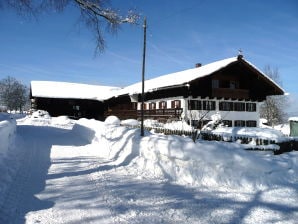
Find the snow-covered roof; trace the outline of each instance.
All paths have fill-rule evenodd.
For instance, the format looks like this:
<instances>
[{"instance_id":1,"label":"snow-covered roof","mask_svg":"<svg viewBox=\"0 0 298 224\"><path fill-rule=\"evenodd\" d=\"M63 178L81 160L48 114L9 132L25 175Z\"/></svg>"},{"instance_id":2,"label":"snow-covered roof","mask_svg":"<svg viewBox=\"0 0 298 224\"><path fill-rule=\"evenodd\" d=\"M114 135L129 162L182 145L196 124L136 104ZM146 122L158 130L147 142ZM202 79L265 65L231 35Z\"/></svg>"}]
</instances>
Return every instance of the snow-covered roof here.
<instances>
[{"instance_id":1,"label":"snow-covered roof","mask_svg":"<svg viewBox=\"0 0 298 224\"><path fill-rule=\"evenodd\" d=\"M226 59L207 64L203 66L190 69L161 76L145 81L145 87L144 92L151 92L160 89L170 87L186 85L190 82L196 79L204 77L210 75L219 70L239 60L239 56ZM143 83L139 82L132 85L126 87L118 91L118 95L123 95L127 94L132 95L141 93L142 88L142 84ZM266 78L274 84L284 92L281 87L277 84L271 79L252 64L241 57L241 59L251 66Z\"/></svg>"},{"instance_id":2,"label":"snow-covered roof","mask_svg":"<svg viewBox=\"0 0 298 224\"><path fill-rule=\"evenodd\" d=\"M42 81L32 81L31 84L32 96L35 97L67 98L76 99L86 99L105 100L115 96L140 94L142 90L142 81L123 88L105 86L70 83L64 82ZM231 64L240 60L245 62L271 82L284 93L285 91L269 77L252 64L241 57L234 57L226 59L207 64L203 66L169 74L164 75L151 79L145 81L145 92L151 92L160 89L186 85L191 81L210 75L219 70L226 67Z\"/></svg>"},{"instance_id":3,"label":"snow-covered roof","mask_svg":"<svg viewBox=\"0 0 298 224\"><path fill-rule=\"evenodd\" d=\"M82 84L65 82L47 81L31 81L31 91L32 97L58 98L79 99L88 99L97 100L101 101L111 97L111 95L115 91L119 89L118 87L103 86L97 85Z\"/></svg>"}]
</instances>

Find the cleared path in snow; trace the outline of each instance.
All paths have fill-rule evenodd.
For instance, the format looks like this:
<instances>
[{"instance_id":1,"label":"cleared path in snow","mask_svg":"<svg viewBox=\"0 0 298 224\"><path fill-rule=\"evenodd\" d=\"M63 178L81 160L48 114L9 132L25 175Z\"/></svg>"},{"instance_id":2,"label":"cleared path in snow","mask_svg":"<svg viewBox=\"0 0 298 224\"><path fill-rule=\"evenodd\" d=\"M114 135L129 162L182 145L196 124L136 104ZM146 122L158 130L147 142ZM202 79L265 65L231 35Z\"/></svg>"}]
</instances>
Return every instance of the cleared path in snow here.
<instances>
[{"instance_id":1,"label":"cleared path in snow","mask_svg":"<svg viewBox=\"0 0 298 224\"><path fill-rule=\"evenodd\" d=\"M263 223L270 220L274 223L294 223L298 215L295 203L296 199L284 200L284 196L293 189L273 189L257 192L243 192L235 190L226 191L211 189L191 189L171 184L165 180L149 179L145 180L135 176L131 166L114 168L116 167L109 165L109 161L103 161L100 156L100 149L77 136L69 130L51 127L31 126L19 125L17 131L17 144L25 152L22 164L3 202L0 206L0 223ZM279 202L278 198L283 198L283 204Z\"/></svg>"},{"instance_id":2,"label":"cleared path in snow","mask_svg":"<svg viewBox=\"0 0 298 224\"><path fill-rule=\"evenodd\" d=\"M87 174L64 176L65 173L74 172L80 172L85 169L89 169L93 162L98 163L98 158L90 157L85 154L89 145L86 141L75 135L69 130L52 127L32 126L21 125L17 127L17 137L16 141L17 147L21 147L24 154L21 165L14 180L13 181L0 208L0 223L69 223L73 222L78 223L92 221L92 219L110 221L107 217L111 217L109 210L103 207L104 203L100 201L102 197L100 192L96 190L96 185L88 180ZM92 214L92 207L96 209L96 215ZM75 153L80 151L81 154Z\"/></svg>"}]
</instances>

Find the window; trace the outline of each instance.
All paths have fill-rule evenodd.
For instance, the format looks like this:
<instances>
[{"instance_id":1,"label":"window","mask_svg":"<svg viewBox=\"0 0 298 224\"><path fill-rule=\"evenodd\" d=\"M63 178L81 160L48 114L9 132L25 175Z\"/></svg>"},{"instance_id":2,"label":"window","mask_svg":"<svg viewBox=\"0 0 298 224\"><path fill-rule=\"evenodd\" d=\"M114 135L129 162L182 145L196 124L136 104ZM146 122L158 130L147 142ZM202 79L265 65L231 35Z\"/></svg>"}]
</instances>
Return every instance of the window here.
<instances>
[{"instance_id":1,"label":"window","mask_svg":"<svg viewBox=\"0 0 298 224\"><path fill-rule=\"evenodd\" d=\"M257 122L254 120L247 120L246 122L246 126L249 127L256 127L257 126Z\"/></svg>"},{"instance_id":2,"label":"window","mask_svg":"<svg viewBox=\"0 0 298 224\"><path fill-rule=\"evenodd\" d=\"M213 89L218 88L219 88L219 80L212 80L212 87Z\"/></svg>"},{"instance_id":3,"label":"window","mask_svg":"<svg viewBox=\"0 0 298 224\"><path fill-rule=\"evenodd\" d=\"M220 83L220 88L230 88L230 81L228 80L221 80Z\"/></svg>"},{"instance_id":4,"label":"window","mask_svg":"<svg viewBox=\"0 0 298 224\"><path fill-rule=\"evenodd\" d=\"M232 127L232 121L230 120L224 120L222 121L224 125L225 126Z\"/></svg>"},{"instance_id":5,"label":"window","mask_svg":"<svg viewBox=\"0 0 298 224\"><path fill-rule=\"evenodd\" d=\"M171 108L181 108L181 101L179 100L175 100L171 102Z\"/></svg>"},{"instance_id":6,"label":"window","mask_svg":"<svg viewBox=\"0 0 298 224\"><path fill-rule=\"evenodd\" d=\"M156 103L152 102L153 103L149 103L149 110L155 110L156 108Z\"/></svg>"},{"instance_id":7,"label":"window","mask_svg":"<svg viewBox=\"0 0 298 224\"><path fill-rule=\"evenodd\" d=\"M167 102L166 101L162 101L160 102L159 103L159 109L166 109L167 107Z\"/></svg>"},{"instance_id":8,"label":"window","mask_svg":"<svg viewBox=\"0 0 298 224\"><path fill-rule=\"evenodd\" d=\"M137 110L137 104L138 103L134 102L132 104L132 110Z\"/></svg>"},{"instance_id":9,"label":"window","mask_svg":"<svg viewBox=\"0 0 298 224\"><path fill-rule=\"evenodd\" d=\"M191 110L200 110L202 109L201 102L202 101L196 100L189 100L188 103L188 109Z\"/></svg>"},{"instance_id":10,"label":"window","mask_svg":"<svg viewBox=\"0 0 298 224\"><path fill-rule=\"evenodd\" d=\"M234 126L237 127L244 127L245 125L245 121L243 120L235 120L234 122Z\"/></svg>"},{"instance_id":11,"label":"window","mask_svg":"<svg viewBox=\"0 0 298 224\"><path fill-rule=\"evenodd\" d=\"M224 111L232 111L233 109L233 103L231 102L219 102L219 110Z\"/></svg>"},{"instance_id":12,"label":"window","mask_svg":"<svg viewBox=\"0 0 298 224\"><path fill-rule=\"evenodd\" d=\"M246 111L252 112L256 111L256 103L246 103Z\"/></svg>"},{"instance_id":13,"label":"window","mask_svg":"<svg viewBox=\"0 0 298 224\"><path fill-rule=\"evenodd\" d=\"M147 104L145 102L143 105L143 109L146 110L147 110ZM140 107L141 109L142 105L140 102Z\"/></svg>"},{"instance_id":14,"label":"window","mask_svg":"<svg viewBox=\"0 0 298 224\"><path fill-rule=\"evenodd\" d=\"M215 101L203 101L203 110L215 110Z\"/></svg>"},{"instance_id":15,"label":"window","mask_svg":"<svg viewBox=\"0 0 298 224\"><path fill-rule=\"evenodd\" d=\"M245 103L237 102L235 102L234 105L234 111L245 111Z\"/></svg>"},{"instance_id":16,"label":"window","mask_svg":"<svg viewBox=\"0 0 298 224\"><path fill-rule=\"evenodd\" d=\"M239 87L239 82L237 81L230 81L230 89L238 89Z\"/></svg>"}]
</instances>

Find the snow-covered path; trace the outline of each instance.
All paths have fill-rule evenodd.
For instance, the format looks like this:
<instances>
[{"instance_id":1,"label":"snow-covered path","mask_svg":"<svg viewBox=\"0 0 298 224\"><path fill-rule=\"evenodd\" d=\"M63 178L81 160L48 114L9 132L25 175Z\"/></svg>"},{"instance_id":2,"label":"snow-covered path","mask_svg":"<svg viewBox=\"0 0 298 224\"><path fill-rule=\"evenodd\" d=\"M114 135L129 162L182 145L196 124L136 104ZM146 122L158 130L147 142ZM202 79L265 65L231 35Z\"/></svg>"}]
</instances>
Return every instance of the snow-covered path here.
<instances>
[{"instance_id":1,"label":"snow-covered path","mask_svg":"<svg viewBox=\"0 0 298 224\"><path fill-rule=\"evenodd\" d=\"M0 201L0 223L295 223L298 218L297 193L296 186L291 187L288 185L260 191L251 191L243 189L231 189L191 188L173 184L165 179L141 178L134 173L135 166L126 166L114 167L110 161L103 160L100 154L100 146L92 144L81 138L70 130L46 126L18 125L17 130L17 143L24 153L23 160L15 178L12 183L2 205Z\"/></svg>"}]
</instances>

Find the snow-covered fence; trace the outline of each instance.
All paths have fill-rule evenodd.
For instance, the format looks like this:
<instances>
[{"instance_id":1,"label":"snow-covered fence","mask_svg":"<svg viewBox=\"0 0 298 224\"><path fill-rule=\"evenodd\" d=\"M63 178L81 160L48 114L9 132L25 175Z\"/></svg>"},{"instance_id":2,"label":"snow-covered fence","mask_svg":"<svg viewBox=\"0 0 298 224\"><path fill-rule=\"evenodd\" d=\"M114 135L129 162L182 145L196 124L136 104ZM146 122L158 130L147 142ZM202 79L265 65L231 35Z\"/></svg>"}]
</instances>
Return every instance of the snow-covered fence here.
<instances>
[{"instance_id":1,"label":"snow-covered fence","mask_svg":"<svg viewBox=\"0 0 298 224\"><path fill-rule=\"evenodd\" d=\"M285 152L296 151L298 151L298 138L289 137L285 137L281 139L261 138L263 137L253 136L238 135L232 136L233 135L215 133L209 132L203 132L203 130L200 134L201 139L209 141L216 141L237 142L242 144L246 144L248 145L247 150L256 150L269 151L273 151L275 155L281 154Z\"/></svg>"},{"instance_id":2,"label":"snow-covered fence","mask_svg":"<svg viewBox=\"0 0 298 224\"><path fill-rule=\"evenodd\" d=\"M242 135L238 135L234 136L230 135L215 134L210 132L203 132L203 130L200 134L200 137L204 140L213 141L211 140L219 141L234 142L238 142L242 144L246 144L253 143L258 146L261 145L266 145L275 144L277 143L276 140L272 139L256 137Z\"/></svg>"},{"instance_id":3,"label":"snow-covered fence","mask_svg":"<svg viewBox=\"0 0 298 224\"><path fill-rule=\"evenodd\" d=\"M195 130L188 130L170 129L162 127L151 127L145 126L144 129L148 131L151 131L155 133L161 133L167 135L174 135L183 136L187 136L193 139L194 143L197 138L198 134L198 130L194 129ZM140 125L122 125L131 128L140 128Z\"/></svg>"}]
</instances>

